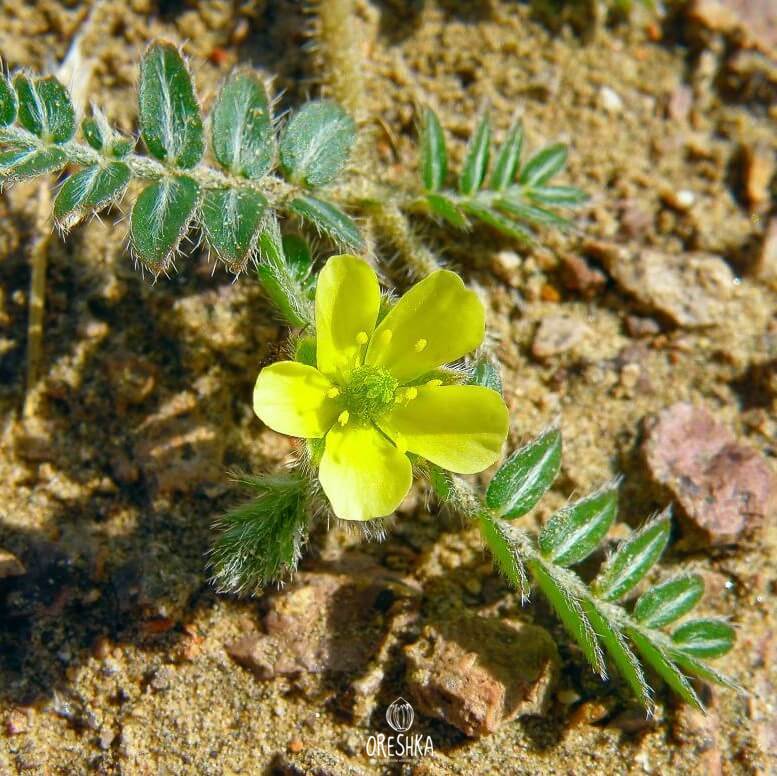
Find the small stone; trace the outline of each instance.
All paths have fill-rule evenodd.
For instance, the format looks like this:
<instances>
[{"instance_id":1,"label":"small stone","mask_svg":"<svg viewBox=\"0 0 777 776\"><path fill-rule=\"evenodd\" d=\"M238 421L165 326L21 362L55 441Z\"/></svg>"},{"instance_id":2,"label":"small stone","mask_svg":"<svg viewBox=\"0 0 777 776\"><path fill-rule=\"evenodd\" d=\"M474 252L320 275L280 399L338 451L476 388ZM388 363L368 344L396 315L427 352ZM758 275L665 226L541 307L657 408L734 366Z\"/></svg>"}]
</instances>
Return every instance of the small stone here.
<instances>
[{"instance_id":1,"label":"small stone","mask_svg":"<svg viewBox=\"0 0 777 776\"><path fill-rule=\"evenodd\" d=\"M174 679L174 672L170 667L164 666L155 671L149 683L152 689L160 691L169 689Z\"/></svg>"},{"instance_id":2,"label":"small stone","mask_svg":"<svg viewBox=\"0 0 777 776\"><path fill-rule=\"evenodd\" d=\"M649 716L647 712L641 708L631 708L623 711L608 723L608 727L619 729L626 733L631 734L638 733L655 727L657 723L654 717Z\"/></svg>"},{"instance_id":3,"label":"small stone","mask_svg":"<svg viewBox=\"0 0 777 776\"><path fill-rule=\"evenodd\" d=\"M538 359L542 360L565 352L572 349L582 341L591 330L585 323L570 315L559 314L546 316L542 319L536 332L532 346L532 354Z\"/></svg>"},{"instance_id":4,"label":"small stone","mask_svg":"<svg viewBox=\"0 0 777 776\"><path fill-rule=\"evenodd\" d=\"M559 659L556 647L548 632L538 626L477 616L465 616L425 627L419 640L406 648L408 690L415 700L414 707L425 714L447 722L472 738L493 732L502 724L520 716L544 714L549 704L559 671Z\"/></svg>"},{"instance_id":5,"label":"small stone","mask_svg":"<svg viewBox=\"0 0 777 776\"><path fill-rule=\"evenodd\" d=\"M632 315L628 315L625 319L626 329L629 335L634 338L644 338L658 335L661 330L660 325L654 320L650 318L646 318Z\"/></svg>"},{"instance_id":6,"label":"small stone","mask_svg":"<svg viewBox=\"0 0 777 776\"><path fill-rule=\"evenodd\" d=\"M9 713L6 722L6 734L9 736L21 735L29 731L30 724L29 713L20 708L13 708Z\"/></svg>"},{"instance_id":7,"label":"small stone","mask_svg":"<svg viewBox=\"0 0 777 776\"><path fill-rule=\"evenodd\" d=\"M773 287L777 289L777 216L770 219L765 231L762 243L756 261L755 268L755 275Z\"/></svg>"},{"instance_id":8,"label":"small stone","mask_svg":"<svg viewBox=\"0 0 777 776\"><path fill-rule=\"evenodd\" d=\"M693 92L689 85L681 84L676 87L672 92L667 103L667 115L672 121L679 122L687 121L693 102Z\"/></svg>"},{"instance_id":9,"label":"small stone","mask_svg":"<svg viewBox=\"0 0 777 776\"><path fill-rule=\"evenodd\" d=\"M767 461L754 449L738 443L734 435L705 409L681 402L667 408L646 422L646 437L643 450L652 478L670 489L681 507L680 519L686 535L684 544L690 548L731 544L758 529L774 503L777 492L777 481Z\"/></svg>"},{"instance_id":10,"label":"small stone","mask_svg":"<svg viewBox=\"0 0 777 776\"><path fill-rule=\"evenodd\" d=\"M680 212L686 212L690 210L695 203L696 199L696 195L691 191L687 189L674 190L673 188L662 192L662 200L670 207Z\"/></svg>"},{"instance_id":11,"label":"small stone","mask_svg":"<svg viewBox=\"0 0 777 776\"><path fill-rule=\"evenodd\" d=\"M288 747L289 751L293 753L297 753L301 752L304 748L304 744L302 740L297 738L290 740Z\"/></svg>"},{"instance_id":12,"label":"small stone","mask_svg":"<svg viewBox=\"0 0 777 776\"><path fill-rule=\"evenodd\" d=\"M520 277L519 272L522 262L521 257L514 251L505 250L497 252L492 258L491 265L492 270L499 278L512 287L518 287L520 284Z\"/></svg>"},{"instance_id":13,"label":"small stone","mask_svg":"<svg viewBox=\"0 0 777 776\"><path fill-rule=\"evenodd\" d=\"M0 549L0 579L15 576L20 576L26 574L26 569L23 563L17 557L7 550Z\"/></svg>"},{"instance_id":14,"label":"small stone","mask_svg":"<svg viewBox=\"0 0 777 776\"><path fill-rule=\"evenodd\" d=\"M599 103L602 108L609 113L613 114L622 112L624 106L621 98L617 92L608 86L602 86L599 91L598 96Z\"/></svg>"},{"instance_id":15,"label":"small stone","mask_svg":"<svg viewBox=\"0 0 777 776\"><path fill-rule=\"evenodd\" d=\"M110 749L116 737L115 732L110 727L106 725L101 730L99 738L99 745L102 750L106 750Z\"/></svg>"},{"instance_id":16,"label":"small stone","mask_svg":"<svg viewBox=\"0 0 777 776\"><path fill-rule=\"evenodd\" d=\"M777 164L774 148L764 143L754 143L744 145L742 156L743 168L743 181L744 195L749 205L751 212L760 212L771 202L770 184L775 172Z\"/></svg>"},{"instance_id":17,"label":"small stone","mask_svg":"<svg viewBox=\"0 0 777 776\"><path fill-rule=\"evenodd\" d=\"M777 46L777 5L771 0L693 0L688 7L689 16L692 21L716 32L730 35L740 33L740 45L756 47L768 54L773 52Z\"/></svg>"},{"instance_id":18,"label":"small stone","mask_svg":"<svg viewBox=\"0 0 777 776\"><path fill-rule=\"evenodd\" d=\"M561 257L561 278L564 285L569 290L578 292L587 298L594 296L600 292L606 284L607 279L603 272L590 266L582 257L574 254L566 254Z\"/></svg>"},{"instance_id":19,"label":"small stone","mask_svg":"<svg viewBox=\"0 0 777 776\"><path fill-rule=\"evenodd\" d=\"M608 266L609 271L619 285L648 307L662 312L678 325L690 328L707 327L726 319L730 300L735 286L735 278L730 268L720 257L707 254L668 254L649 249L634 255L622 250Z\"/></svg>"},{"instance_id":20,"label":"small stone","mask_svg":"<svg viewBox=\"0 0 777 776\"><path fill-rule=\"evenodd\" d=\"M583 725L592 725L601 721L611 713L615 704L615 698L604 698L602 699L594 699L583 702L573 711L569 718L569 725L572 727Z\"/></svg>"}]
</instances>

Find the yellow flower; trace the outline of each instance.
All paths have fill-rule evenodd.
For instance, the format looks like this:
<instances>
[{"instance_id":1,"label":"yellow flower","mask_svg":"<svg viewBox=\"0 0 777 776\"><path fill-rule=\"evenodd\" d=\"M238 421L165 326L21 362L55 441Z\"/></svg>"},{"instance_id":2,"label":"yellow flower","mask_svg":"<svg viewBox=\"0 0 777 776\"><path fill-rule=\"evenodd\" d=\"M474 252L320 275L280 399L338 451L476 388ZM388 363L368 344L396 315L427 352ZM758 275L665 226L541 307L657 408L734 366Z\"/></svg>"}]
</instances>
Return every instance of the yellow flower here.
<instances>
[{"instance_id":1,"label":"yellow flower","mask_svg":"<svg viewBox=\"0 0 777 776\"><path fill-rule=\"evenodd\" d=\"M352 520L366 520L391 514L406 496L412 483L412 465L406 453L413 453L449 471L468 474L481 471L496 461L507 433L508 415L500 394L487 388L473 385L442 385L430 372L473 351L485 338L484 306L453 271L436 271L411 288L378 324L381 296L376 274L366 262L352 255L330 257L318 278L315 305L317 368L290 360L273 364L260 371L252 400L257 417L277 432L309 439L325 438L318 477L337 517Z\"/></svg>"}]
</instances>

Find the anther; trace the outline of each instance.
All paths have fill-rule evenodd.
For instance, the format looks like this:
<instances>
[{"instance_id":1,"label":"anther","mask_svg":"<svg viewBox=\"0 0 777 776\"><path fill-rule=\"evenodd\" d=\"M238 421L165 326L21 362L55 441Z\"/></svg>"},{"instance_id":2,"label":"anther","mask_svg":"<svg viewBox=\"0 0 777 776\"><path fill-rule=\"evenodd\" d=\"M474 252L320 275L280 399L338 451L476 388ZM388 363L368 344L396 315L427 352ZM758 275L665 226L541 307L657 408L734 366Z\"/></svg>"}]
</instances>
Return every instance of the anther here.
<instances>
[{"instance_id":1,"label":"anther","mask_svg":"<svg viewBox=\"0 0 777 776\"><path fill-rule=\"evenodd\" d=\"M428 381L426 384L427 387L438 387L442 385L444 385L443 384L442 380L438 379L435 378Z\"/></svg>"},{"instance_id":2,"label":"anther","mask_svg":"<svg viewBox=\"0 0 777 776\"><path fill-rule=\"evenodd\" d=\"M341 427L345 427L349 420L349 414L348 410L343 410L338 417L338 422Z\"/></svg>"},{"instance_id":3,"label":"anther","mask_svg":"<svg viewBox=\"0 0 777 776\"><path fill-rule=\"evenodd\" d=\"M426 339L422 338L416 341L414 345L414 349L416 353L420 353L426 348L428 343Z\"/></svg>"},{"instance_id":4,"label":"anther","mask_svg":"<svg viewBox=\"0 0 777 776\"><path fill-rule=\"evenodd\" d=\"M359 331L356 336L356 341L359 345L363 345L367 344L369 337L365 331Z\"/></svg>"},{"instance_id":5,"label":"anther","mask_svg":"<svg viewBox=\"0 0 777 776\"><path fill-rule=\"evenodd\" d=\"M418 396L418 391L416 387L408 387L405 392L405 398L409 401L414 399Z\"/></svg>"},{"instance_id":6,"label":"anther","mask_svg":"<svg viewBox=\"0 0 777 776\"><path fill-rule=\"evenodd\" d=\"M336 387L332 387L327 390L327 398L334 399L340 396L340 389Z\"/></svg>"}]
</instances>

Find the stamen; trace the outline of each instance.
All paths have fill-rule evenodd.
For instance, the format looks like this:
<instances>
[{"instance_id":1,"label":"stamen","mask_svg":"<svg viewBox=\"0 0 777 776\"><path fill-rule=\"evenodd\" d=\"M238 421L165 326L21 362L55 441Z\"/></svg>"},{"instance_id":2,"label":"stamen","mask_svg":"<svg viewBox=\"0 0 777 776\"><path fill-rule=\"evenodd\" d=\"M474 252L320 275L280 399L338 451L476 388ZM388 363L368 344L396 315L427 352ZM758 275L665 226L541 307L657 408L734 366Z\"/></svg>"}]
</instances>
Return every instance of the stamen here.
<instances>
[{"instance_id":1,"label":"stamen","mask_svg":"<svg viewBox=\"0 0 777 776\"><path fill-rule=\"evenodd\" d=\"M406 400L410 401L416 398L418 394L418 391L416 387L408 387L405 392L405 396Z\"/></svg>"},{"instance_id":2,"label":"stamen","mask_svg":"<svg viewBox=\"0 0 777 776\"><path fill-rule=\"evenodd\" d=\"M342 428L348 423L350 416L348 410L343 410L338 417L338 422Z\"/></svg>"},{"instance_id":3,"label":"stamen","mask_svg":"<svg viewBox=\"0 0 777 776\"><path fill-rule=\"evenodd\" d=\"M333 386L327 390L327 398L334 399L340 396L340 389Z\"/></svg>"},{"instance_id":4,"label":"stamen","mask_svg":"<svg viewBox=\"0 0 777 776\"><path fill-rule=\"evenodd\" d=\"M414 343L414 349L416 353L420 353L426 348L428 343L425 338L421 338Z\"/></svg>"},{"instance_id":5,"label":"stamen","mask_svg":"<svg viewBox=\"0 0 777 776\"><path fill-rule=\"evenodd\" d=\"M427 387L438 387L443 385L443 381L435 378L428 381L426 384Z\"/></svg>"},{"instance_id":6,"label":"stamen","mask_svg":"<svg viewBox=\"0 0 777 776\"><path fill-rule=\"evenodd\" d=\"M357 344L362 345L368 344L369 337L365 331L359 331L356 336L356 340Z\"/></svg>"},{"instance_id":7,"label":"stamen","mask_svg":"<svg viewBox=\"0 0 777 776\"><path fill-rule=\"evenodd\" d=\"M383 345L387 345L391 342L393 335L393 331L389 329L385 329L381 334L381 338Z\"/></svg>"}]
</instances>

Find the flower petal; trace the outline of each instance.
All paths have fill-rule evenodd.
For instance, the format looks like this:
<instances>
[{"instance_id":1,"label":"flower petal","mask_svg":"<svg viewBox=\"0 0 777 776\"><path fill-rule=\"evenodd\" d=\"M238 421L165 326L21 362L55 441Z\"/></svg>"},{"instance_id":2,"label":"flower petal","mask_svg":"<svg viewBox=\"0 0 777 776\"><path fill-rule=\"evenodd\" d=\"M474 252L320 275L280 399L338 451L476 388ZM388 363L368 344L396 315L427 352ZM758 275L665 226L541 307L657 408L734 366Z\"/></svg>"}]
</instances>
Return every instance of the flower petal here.
<instances>
[{"instance_id":1,"label":"flower petal","mask_svg":"<svg viewBox=\"0 0 777 776\"><path fill-rule=\"evenodd\" d=\"M418 388L415 398L397 405L378 425L398 446L423 457L449 471L466 474L482 471L498 459L508 430L508 411L499 393L485 387L468 385L428 386Z\"/></svg>"},{"instance_id":2,"label":"flower petal","mask_svg":"<svg viewBox=\"0 0 777 776\"><path fill-rule=\"evenodd\" d=\"M275 363L261 370L256 382L253 395L253 405L256 415L269 427L280 433L306 438L318 438L324 436L335 421L341 409L338 401L329 397L327 393L332 387L331 381L313 367L296 362L286 361Z\"/></svg>"},{"instance_id":3,"label":"flower petal","mask_svg":"<svg viewBox=\"0 0 777 776\"><path fill-rule=\"evenodd\" d=\"M338 255L330 258L319 275L316 292L315 313L317 345L317 364L320 371L333 378L344 378L357 363L361 364L367 341L374 329L380 306L380 289L376 274L366 261L351 255Z\"/></svg>"},{"instance_id":4,"label":"flower petal","mask_svg":"<svg viewBox=\"0 0 777 776\"><path fill-rule=\"evenodd\" d=\"M411 288L385 317L375 331L366 356L366 363L386 367L400 383L405 383L442 365L456 360L478 347L485 336L485 314L483 306L477 295L466 287L458 275L445 269L431 274Z\"/></svg>"},{"instance_id":5,"label":"flower petal","mask_svg":"<svg viewBox=\"0 0 777 776\"><path fill-rule=\"evenodd\" d=\"M319 479L336 515L342 519L362 521L389 515L397 508L409 491L412 481L412 467L407 456L399 450L372 425L349 424L343 427L335 425L326 436L325 447L319 470Z\"/></svg>"}]
</instances>

